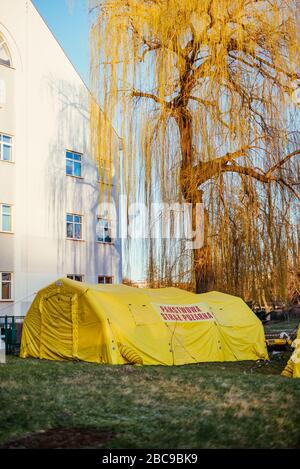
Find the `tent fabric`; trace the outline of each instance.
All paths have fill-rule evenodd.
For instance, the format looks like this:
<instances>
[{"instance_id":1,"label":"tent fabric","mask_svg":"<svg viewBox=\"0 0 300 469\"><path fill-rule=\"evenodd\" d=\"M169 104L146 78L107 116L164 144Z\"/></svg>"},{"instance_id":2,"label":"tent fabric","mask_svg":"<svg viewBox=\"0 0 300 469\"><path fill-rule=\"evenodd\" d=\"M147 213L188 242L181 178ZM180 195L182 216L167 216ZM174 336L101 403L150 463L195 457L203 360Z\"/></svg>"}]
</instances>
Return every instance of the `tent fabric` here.
<instances>
[{"instance_id":1,"label":"tent fabric","mask_svg":"<svg viewBox=\"0 0 300 469\"><path fill-rule=\"evenodd\" d=\"M281 374L286 377L300 378L300 326L299 324L298 330L297 337L294 343L295 347L295 349L285 368Z\"/></svg>"},{"instance_id":2,"label":"tent fabric","mask_svg":"<svg viewBox=\"0 0 300 469\"><path fill-rule=\"evenodd\" d=\"M217 292L212 292L199 295L176 288L150 289L140 289L123 285L90 285L67 279L60 279L38 292L25 318L23 330L20 356L54 360L67 359L109 364L178 365L205 362L268 359L263 327L260 321L251 310L240 298Z\"/></svg>"}]
</instances>

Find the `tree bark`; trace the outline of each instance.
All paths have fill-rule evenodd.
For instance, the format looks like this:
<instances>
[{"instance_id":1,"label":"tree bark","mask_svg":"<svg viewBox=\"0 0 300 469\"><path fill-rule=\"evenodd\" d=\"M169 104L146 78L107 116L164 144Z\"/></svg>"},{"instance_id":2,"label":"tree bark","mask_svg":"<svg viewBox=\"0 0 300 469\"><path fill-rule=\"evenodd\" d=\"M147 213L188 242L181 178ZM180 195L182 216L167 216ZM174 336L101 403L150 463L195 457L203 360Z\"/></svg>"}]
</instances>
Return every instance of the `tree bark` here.
<instances>
[{"instance_id":1,"label":"tree bark","mask_svg":"<svg viewBox=\"0 0 300 469\"><path fill-rule=\"evenodd\" d=\"M180 143L182 157L182 161L180 175L180 181L181 191L185 201L192 204L192 229L194 234L199 227L197 225L197 204L203 204L203 191L199 188L198 179L199 175L197 170L194 166L194 159L192 119L190 111L186 108L177 108L174 117L179 129ZM196 293L200 293L208 291L211 278L210 271L210 250L208 242L208 238L209 218L206 210L204 213L203 227L204 231L203 247L193 249L193 269L195 280L195 287Z\"/></svg>"},{"instance_id":2,"label":"tree bark","mask_svg":"<svg viewBox=\"0 0 300 469\"><path fill-rule=\"evenodd\" d=\"M203 225L203 244L201 247L193 249L193 267L195 279L195 289L196 293L203 293L209 290L212 277L211 272L210 251L210 247L208 243L209 215L208 217L208 211L204 209L203 214L204 214ZM197 216L196 211L197 204L203 203L203 191L198 189L198 193L193 195L192 204L192 227L194 234L198 228L196 216Z\"/></svg>"}]
</instances>

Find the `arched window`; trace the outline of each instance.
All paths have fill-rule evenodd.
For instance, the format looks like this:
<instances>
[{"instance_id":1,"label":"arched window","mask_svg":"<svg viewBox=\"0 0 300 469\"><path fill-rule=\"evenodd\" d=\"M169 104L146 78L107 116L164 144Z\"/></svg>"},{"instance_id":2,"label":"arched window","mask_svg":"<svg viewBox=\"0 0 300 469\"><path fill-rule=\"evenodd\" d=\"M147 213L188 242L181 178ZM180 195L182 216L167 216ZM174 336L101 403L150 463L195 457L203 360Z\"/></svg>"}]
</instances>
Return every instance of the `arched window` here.
<instances>
[{"instance_id":1,"label":"arched window","mask_svg":"<svg viewBox=\"0 0 300 469\"><path fill-rule=\"evenodd\" d=\"M5 40L1 34L0 35L0 65L10 66L12 65L11 58L7 44Z\"/></svg>"}]
</instances>

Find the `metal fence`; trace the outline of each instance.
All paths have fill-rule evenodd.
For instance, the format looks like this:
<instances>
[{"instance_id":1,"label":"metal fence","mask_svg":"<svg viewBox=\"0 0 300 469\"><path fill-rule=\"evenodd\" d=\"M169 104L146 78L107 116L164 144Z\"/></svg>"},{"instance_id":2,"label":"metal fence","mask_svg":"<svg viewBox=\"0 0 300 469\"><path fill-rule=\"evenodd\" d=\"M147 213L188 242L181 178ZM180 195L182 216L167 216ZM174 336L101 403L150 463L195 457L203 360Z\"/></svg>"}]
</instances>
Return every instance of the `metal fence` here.
<instances>
[{"instance_id":1,"label":"metal fence","mask_svg":"<svg viewBox=\"0 0 300 469\"><path fill-rule=\"evenodd\" d=\"M0 337L5 343L6 354L15 354L19 352L21 342L22 332L23 323L25 318L24 316L2 316L0 319Z\"/></svg>"}]
</instances>

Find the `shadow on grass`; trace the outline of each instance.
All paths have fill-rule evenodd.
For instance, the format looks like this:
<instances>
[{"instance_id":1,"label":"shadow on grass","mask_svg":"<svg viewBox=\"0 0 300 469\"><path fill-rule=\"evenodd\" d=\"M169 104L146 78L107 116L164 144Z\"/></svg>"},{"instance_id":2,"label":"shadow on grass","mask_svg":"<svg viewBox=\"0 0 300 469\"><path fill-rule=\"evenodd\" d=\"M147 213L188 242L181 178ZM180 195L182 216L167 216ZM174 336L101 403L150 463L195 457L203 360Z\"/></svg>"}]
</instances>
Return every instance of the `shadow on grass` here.
<instances>
[{"instance_id":1,"label":"shadow on grass","mask_svg":"<svg viewBox=\"0 0 300 469\"><path fill-rule=\"evenodd\" d=\"M115 436L115 432L107 430L102 430L98 428L71 428L57 427L44 430L25 436L25 437L10 441L1 446L0 449L72 449L95 448L100 448L105 444L106 444Z\"/></svg>"}]
</instances>

